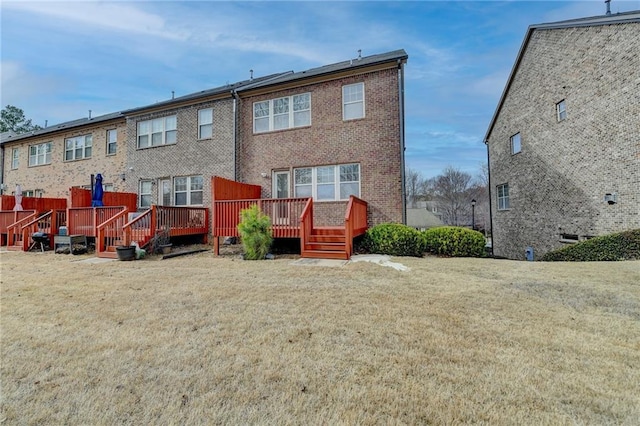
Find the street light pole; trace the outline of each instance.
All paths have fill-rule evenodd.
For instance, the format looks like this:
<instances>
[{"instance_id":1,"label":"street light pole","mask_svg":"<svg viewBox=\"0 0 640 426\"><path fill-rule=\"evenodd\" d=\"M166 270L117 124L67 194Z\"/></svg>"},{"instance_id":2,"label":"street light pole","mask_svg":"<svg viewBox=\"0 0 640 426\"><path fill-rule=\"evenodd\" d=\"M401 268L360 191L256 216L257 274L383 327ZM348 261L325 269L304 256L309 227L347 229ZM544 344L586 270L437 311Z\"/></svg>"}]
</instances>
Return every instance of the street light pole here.
<instances>
[{"instance_id":1,"label":"street light pole","mask_svg":"<svg viewBox=\"0 0 640 426\"><path fill-rule=\"evenodd\" d=\"M474 199L471 200L472 212L472 229L475 230L475 210L476 200Z\"/></svg>"}]
</instances>

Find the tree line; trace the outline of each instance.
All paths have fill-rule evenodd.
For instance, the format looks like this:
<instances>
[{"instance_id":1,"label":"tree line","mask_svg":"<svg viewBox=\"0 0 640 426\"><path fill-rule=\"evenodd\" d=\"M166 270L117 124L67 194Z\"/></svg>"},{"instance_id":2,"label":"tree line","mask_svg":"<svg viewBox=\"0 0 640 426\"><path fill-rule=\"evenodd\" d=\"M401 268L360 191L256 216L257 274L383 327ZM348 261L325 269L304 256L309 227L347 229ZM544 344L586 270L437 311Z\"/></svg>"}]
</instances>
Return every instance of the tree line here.
<instances>
[{"instance_id":1,"label":"tree line","mask_svg":"<svg viewBox=\"0 0 640 426\"><path fill-rule=\"evenodd\" d=\"M426 208L433 212L446 225L471 227L484 232L488 232L490 228L489 209L488 168L486 164L482 164L476 176L472 175L452 166L446 167L440 175L426 179L418 170L407 168L405 176L405 191L407 208ZM471 203L475 199L475 206Z\"/></svg>"}]
</instances>

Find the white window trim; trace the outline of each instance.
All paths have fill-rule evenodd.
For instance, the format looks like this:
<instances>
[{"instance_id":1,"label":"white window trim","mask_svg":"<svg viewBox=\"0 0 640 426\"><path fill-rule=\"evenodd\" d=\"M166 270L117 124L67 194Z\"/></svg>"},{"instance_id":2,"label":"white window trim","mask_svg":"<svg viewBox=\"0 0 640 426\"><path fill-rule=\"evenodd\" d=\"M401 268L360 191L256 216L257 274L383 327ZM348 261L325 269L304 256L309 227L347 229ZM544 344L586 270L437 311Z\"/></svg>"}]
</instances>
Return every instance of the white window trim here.
<instances>
[{"instance_id":1,"label":"white window trim","mask_svg":"<svg viewBox=\"0 0 640 426\"><path fill-rule=\"evenodd\" d=\"M63 161L73 161L86 159L91 158L93 149L93 143L92 134L87 134L89 135L85 135L68 138L65 139L64 146ZM80 149L82 153L78 158L76 155L76 149ZM73 142L73 146L70 150L67 145L69 142ZM67 158L67 153L72 152L72 158ZM76 142L81 142L81 147L76 147Z\"/></svg>"},{"instance_id":2,"label":"white window trim","mask_svg":"<svg viewBox=\"0 0 640 426\"><path fill-rule=\"evenodd\" d=\"M178 176L173 178L172 192L173 198L173 206L202 206L204 202L204 179L202 175L192 175L190 176ZM198 190L191 190L191 178L200 178L202 182L202 189ZM186 178L187 180L186 187L188 188L184 191L178 191L176 188L176 179L183 179ZM192 194L196 192L202 192L202 203L194 204L191 203ZM186 204L177 204L176 201L177 195L182 193L186 193Z\"/></svg>"},{"instance_id":3,"label":"white window trim","mask_svg":"<svg viewBox=\"0 0 640 426\"><path fill-rule=\"evenodd\" d=\"M29 146L29 167L39 166L44 165L51 164L52 142L48 142L40 144L34 145ZM31 154L31 148L36 147L36 155ZM41 156L43 158L42 162L38 161ZM45 152L40 152L42 150Z\"/></svg>"},{"instance_id":4,"label":"white window trim","mask_svg":"<svg viewBox=\"0 0 640 426\"><path fill-rule=\"evenodd\" d=\"M117 129L108 129L106 133L106 155L109 156L116 155L117 153ZM110 146L114 146L114 152L110 154ZM112 134L115 135L115 140L112 142L110 139Z\"/></svg>"},{"instance_id":5,"label":"white window trim","mask_svg":"<svg viewBox=\"0 0 640 426\"><path fill-rule=\"evenodd\" d=\"M510 195L508 182L497 186L496 194L497 196L497 206L499 211L510 210ZM504 191L505 187L507 191L506 196L504 195ZM502 188L503 195L500 194Z\"/></svg>"},{"instance_id":6,"label":"white window trim","mask_svg":"<svg viewBox=\"0 0 640 426\"><path fill-rule=\"evenodd\" d=\"M293 193L294 197L299 197L296 194L296 188L298 187L311 185L312 192L311 196L315 202L325 202L348 201L349 197L342 199L340 197L340 186L344 183L355 183L355 181L345 182L340 182L340 167L343 166L358 165L358 193L354 195L359 198L361 193L362 174L361 165L358 163L345 163L347 164L325 165L310 167L298 167L293 169ZM318 174L317 172L319 168L323 168L327 167L334 167L334 199L318 199ZM305 169L312 169L312 179L311 184L297 184L295 180L296 176L295 175L296 170L302 170Z\"/></svg>"},{"instance_id":7,"label":"white window trim","mask_svg":"<svg viewBox=\"0 0 640 426\"><path fill-rule=\"evenodd\" d=\"M214 112L212 107L210 108L206 108L198 110L197 115L198 113L198 139L200 140L207 139L211 139L213 136L213 114ZM210 122L201 122L201 113L206 111L210 111ZM211 127L211 136L203 137L202 134L202 129L206 127Z\"/></svg>"},{"instance_id":8,"label":"white window trim","mask_svg":"<svg viewBox=\"0 0 640 426\"><path fill-rule=\"evenodd\" d=\"M293 128L308 127L312 125L311 102L311 92L306 92L289 96L260 101L253 103L253 133L265 133L275 131L287 130ZM282 99L288 99L288 108L289 106L288 115L288 127L284 128L275 128L275 117L284 114L274 114L274 102L281 100ZM258 117L263 119L268 117L269 125L267 130L256 130L256 110L255 108L257 104L268 102L268 106L269 112L268 116ZM309 109L295 110L295 105L294 98L300 96L304 96L308 94L309 100ZM309 122L301 125L295 125L295 114L299 113L309 111Z\"/></svg>"},{"instance_id":9,"label":"white window trim","mask_svg":"<svg viewBox=\"0 0 640 426\"><path fill-rule=\"evenodd\" d=\"M560 122L566 120L567 116L566 104L566 100L564 99L556 103L556 109L557 121Z\"/></svg>"},{"instance_id":10,"label":"white window trim","mask_svg":"<svg viewBox=\"0 0 640 426\"><path fill-rule=\"evenodd\" d=\"M520 153L522 150L522 140L521 133L519 132L510 137L511 154L514 155ZM517 139L518 146L516 151L516 147L514 143Z\"/></svg>"},{"instance_id":11,"label":"white window trim","mask_svg":"<svg viewBox=\"0 0 640 426\"><path fill-rule=\"evenodd\" d=\"M151 180L141 180L139 183L139 187L138 191L139 195L138 200L138 207L141 208L150 208L152 204L153 198L152 200L153 194L153 181ZM142 200L143 195L144 196L149 196L149 205L143 205ZM143 184L148 182L149 186L149 192L143 192Z\"/></svg>"},{"instance_id":12,"label":"white window trim","mask_svg":"<svg viewBox=\"0 0 640 426\"><path fill-rule=\"evenodd\" d=\"M362 119L366 117L365 100L365 91L364 82L354 83L355 84L344 85L342 88L342 115L343 121L349 121L353 120ZM345 101L345 89L349 87L353 87L354 86L362 86L362 99L355 101L348 101L350 102ZM345 117L346 111L346 105L351 104L355 104L358 103L362 104L362 117L347 118Z\"/></svg>"},{"instance_id":13,"label":"white window trim","mask_svg":"<svg viewBox=\"0 0 640 426\"><path fill-rule=\"evenodd\" d=\"M14 170L19 168L19 148L13 148L12 150L11 169Z\"/></svg>"},{"instance_id":14,"label":"white window trim","mask_svg":"<svg viewBox=\"0 0 640 426\"><path fill-rule=\"evenodd\" d=\"M136 136L138 149L144 149L158 147L158 146L173 145L177 143L177 114L166 116L158 117L151 119L139 121L137 124L137 129ZM162 119L162 130L159 132L153 132L153 121ZM153 145L153 133L161 133L161 143L157 145ZM167 142L167 133L174 132L176 133L175 142ZM175 123L175 128L167 129L167 120L172 118ZM140 146L141 136L147 136L148 146ZM142 124L147 124L149 131L143 134L139 131Z\"/></svg>"}]
</instances>

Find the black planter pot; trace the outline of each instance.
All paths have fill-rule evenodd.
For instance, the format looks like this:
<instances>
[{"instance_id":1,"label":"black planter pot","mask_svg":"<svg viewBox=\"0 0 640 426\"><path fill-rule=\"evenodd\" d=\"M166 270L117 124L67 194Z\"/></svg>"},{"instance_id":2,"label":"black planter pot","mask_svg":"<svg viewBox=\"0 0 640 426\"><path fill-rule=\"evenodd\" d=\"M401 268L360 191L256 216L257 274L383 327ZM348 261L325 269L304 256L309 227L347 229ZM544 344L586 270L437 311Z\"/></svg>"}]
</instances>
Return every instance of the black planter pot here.
<instances>
[{"instance_id":1,"label":"black planter pot","mask_svg":"<svg viewBox=\"0 0 640 426\"><path fill-rule=\"evenodd\" d=\"M134 246L117 246L116 249L117 255L119 260L123 261L127 261L134 260L135 258L135 251L136 247Z\"/></svg>"}]
</instances>

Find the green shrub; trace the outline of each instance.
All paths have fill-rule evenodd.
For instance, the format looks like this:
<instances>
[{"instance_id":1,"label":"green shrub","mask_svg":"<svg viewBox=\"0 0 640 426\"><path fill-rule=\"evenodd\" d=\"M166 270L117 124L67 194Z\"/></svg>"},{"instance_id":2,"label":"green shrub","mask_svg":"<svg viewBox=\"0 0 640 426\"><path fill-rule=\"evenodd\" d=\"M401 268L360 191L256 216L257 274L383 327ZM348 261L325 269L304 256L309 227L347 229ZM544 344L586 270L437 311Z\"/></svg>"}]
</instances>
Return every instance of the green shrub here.
<instances>
[{"instance_id":1,"label":"green shrub","mask_svg":"<svg viewBox=\"0 0 640 426\"><path fill-rule=\"evenodd\" d=\"M389 223L377 225L367 230L362 242L362 246L367 252L371 253L384 254L396 256L409 256L422 257L424 253L424 246L422 237L420 232L415 229L405 225Z\"/></svg>"},{"instance_id":2,"label":"green shrub","mask_svg":"<svg viewBox=\"0 0 640 426\"><path fill-rule=\"evenodd\" d=\"M423 232L425 248L427 252L437 255L457 257L482 257L486 256L485 241L483 234L477 231L460 227L444 226L427 230Z\"/></svg>"},{"instance_id":3,"label":"green shrub","mask_svg":"<svg viewBox=\"0 0 640 426\"><path fill-rule=\"evenodd\" d=\"M598 237L587 240L556 250L547 253L540 259L543 261L608 261L631 260L640 259L640 229Z\"/></svg>"},{"instance_id":4,"label":"green shrub","mask_svg":"<svg viewBox=\"0 0 640 426\"><path fill-rule=\"evenodd\" d=\"M248 260L255 260L264 259L269 250L273 240L271 232L271 221L269 217L260 211L257 205L254 205L249 208L241 211L240 214L241 221L237 227L239 232L244 250L244 258Z\"/></svg>"}]
</instances>

